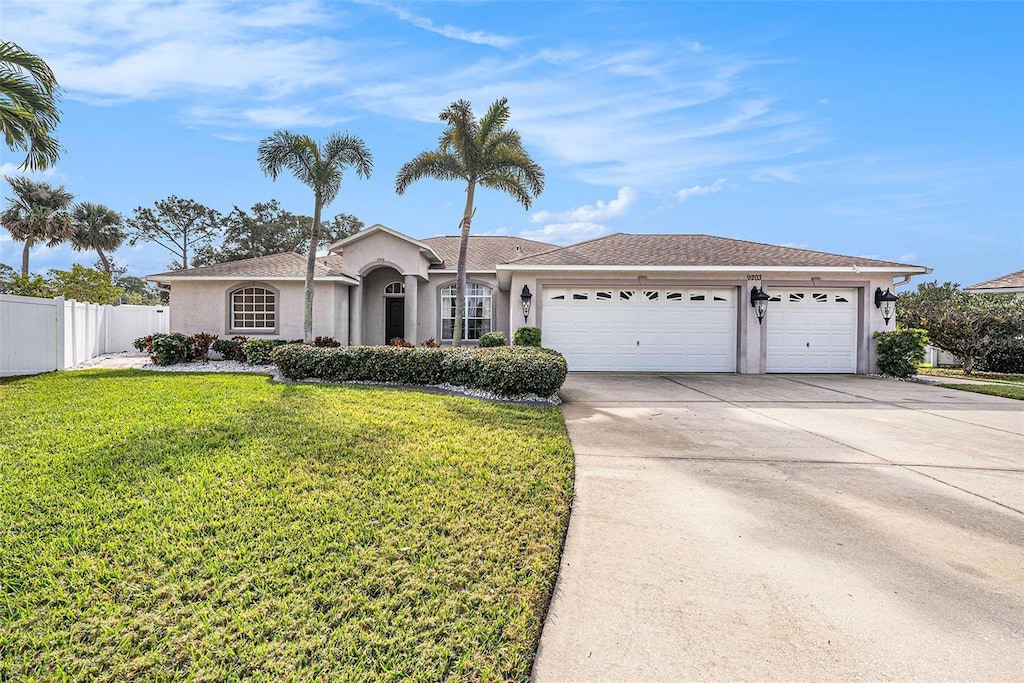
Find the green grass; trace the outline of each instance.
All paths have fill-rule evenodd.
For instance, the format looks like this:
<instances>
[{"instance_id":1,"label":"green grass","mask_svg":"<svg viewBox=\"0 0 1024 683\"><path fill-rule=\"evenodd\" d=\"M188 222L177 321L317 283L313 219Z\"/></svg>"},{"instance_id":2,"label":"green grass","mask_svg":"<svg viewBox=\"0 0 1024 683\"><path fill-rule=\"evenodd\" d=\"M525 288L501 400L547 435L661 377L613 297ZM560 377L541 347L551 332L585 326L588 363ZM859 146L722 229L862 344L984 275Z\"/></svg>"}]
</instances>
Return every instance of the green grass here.
<instances>
[{"instance_id":1,"label":"green grass","mask_svg":"<svg viewBox=\"0 0 1024 683\"><path fill-rule=\"evenodd\" d=\"M1024 374L1010 373L995 373L976 371L969 375L964 375L962 368L938 368L927 366L918 367L918 374L930 376L956 378L971 379L980 381L1024 383Z\"/></svg>"},{"instance_id":2,"label":"green grass","mask_svg":"<svg viewBox=\"0 0 1024 683\"><path fill-rule=\"evenodd\" d=\"M937 385L944 388L954 389L1004 397L1013 399L1024 400L1024 386L1018 385L997 383L989 384L978 384L945 383Z\"/></svg>"},{"instance_id":3,"label":"green grass","mask_svg":"<svg viewBox=\"0 0 1024 683\"><path fill-rule=\"evenodd\" d=\"M138 371L88 371L15 379L0 384L0 680L345 680L527 680L556 572L572 494L572 453L558 409L503 405L441 395L382 389L273 384L261 376L145 373Z\"/></svg>"}]
</instances>

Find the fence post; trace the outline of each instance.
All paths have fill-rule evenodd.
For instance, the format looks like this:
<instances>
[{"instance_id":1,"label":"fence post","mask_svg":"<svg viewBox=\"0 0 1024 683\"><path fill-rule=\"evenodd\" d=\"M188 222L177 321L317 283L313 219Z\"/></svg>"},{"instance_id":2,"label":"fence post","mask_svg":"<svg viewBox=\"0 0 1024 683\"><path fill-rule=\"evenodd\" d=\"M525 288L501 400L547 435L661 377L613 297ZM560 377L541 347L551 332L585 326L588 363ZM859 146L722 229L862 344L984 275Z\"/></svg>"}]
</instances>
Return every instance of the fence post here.
<instances>
[{"instance_id":1,"label":"fence post","mask_svg":"<svg viewBox=\"0 0 1024 683\"><path fill-rule=\"evenodd\" d=\"M65 369L65 325L66 320L65 311L65 300L63 296L59 296L54 299L55 309L55 319L56 349L55 370L61 370Z\"/></svg>"}]
</instances>

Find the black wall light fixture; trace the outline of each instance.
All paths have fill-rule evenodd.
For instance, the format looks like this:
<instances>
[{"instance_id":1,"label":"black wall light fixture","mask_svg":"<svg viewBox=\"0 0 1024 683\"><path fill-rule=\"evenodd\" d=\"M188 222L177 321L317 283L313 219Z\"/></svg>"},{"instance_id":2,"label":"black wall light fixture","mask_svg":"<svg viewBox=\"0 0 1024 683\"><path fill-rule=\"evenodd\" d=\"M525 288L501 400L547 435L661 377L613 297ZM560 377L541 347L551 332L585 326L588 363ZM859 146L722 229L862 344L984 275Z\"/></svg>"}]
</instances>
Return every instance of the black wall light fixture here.
<instances>
[{"instance_id":1,"label":"black wall light fixture","mask_svg":"<svg viewBox=\"0 0 1024 683\"><path fill-rule=\"evenodd\" d=\"M530 312L533 295L530 291L527 285L524 284L520 297L522 302L522 309L524 317L524 323L528 320L529 312Z\"/></svg>"},{"instance_id":2,"label":"black wall light fixture","mask_svg":"<svg viewBox=\"0 0 1024 683\"><path fill-rule=\"evenodd\" d=\"M751 305L755 310L759 323L761 325L766 314L768 302L771 298L763 289L755 285L751 288L750 299Z\"/></svg>"},{"instance_id":3,"label":"black wall light fixture","mask_svg":"<svg viewBox=\"0 0 1024 683\"><path fill-rule=\"evenodd\" d=\"M879 286L876 290L874 298L875 306L880 309L886 326L893 316L895 304L898 300L898 296L893 294L888 288L883 292Z\"/></svg>"}]
</instances>

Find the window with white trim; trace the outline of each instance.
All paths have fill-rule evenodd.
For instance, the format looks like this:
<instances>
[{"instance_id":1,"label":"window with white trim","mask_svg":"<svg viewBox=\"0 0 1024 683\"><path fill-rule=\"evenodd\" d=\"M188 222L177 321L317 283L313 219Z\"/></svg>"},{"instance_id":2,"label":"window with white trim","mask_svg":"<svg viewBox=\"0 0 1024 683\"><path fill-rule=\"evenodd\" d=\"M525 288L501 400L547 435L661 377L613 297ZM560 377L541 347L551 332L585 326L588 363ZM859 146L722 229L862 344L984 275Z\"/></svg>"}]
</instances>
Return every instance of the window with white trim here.
<instances>
[{"instance_id":1,"label":"window with white trim","mask_svg":"<svg viewBox=\"0 0 1024 683\"><path fill-rule=\"evenodd\" d=\"M405 284L402 282L393 282L388 284L385 288L385 294L392 295L405 294Z\"/></svg>"},{"instance_id":2,"label":"window with white trim","mask_svg":"<svg viewBox=\"0 0 1024 683\"><path fill-rule=\"evenodd\" d=\"M471 340L476 340L491 331L492 311L491 288L485 285L474 283L467 283L466 287L464 321L464 339ZM441 339L450 342L453 338L455 311L455 295L456 285L449 285L441 289Z\"/></svg>"},{"instance_id":3,"label":"window with white trim","mask_svg":"<svg viewBox=\"0 0 1024 683\"><path fill-rule=\"evenodd\" d=\"M276 329L276 295L273 291L260 287L251 286L238 289L231 293L231 328L235 331L264 331Z\"/></svg>"}]
</instances>

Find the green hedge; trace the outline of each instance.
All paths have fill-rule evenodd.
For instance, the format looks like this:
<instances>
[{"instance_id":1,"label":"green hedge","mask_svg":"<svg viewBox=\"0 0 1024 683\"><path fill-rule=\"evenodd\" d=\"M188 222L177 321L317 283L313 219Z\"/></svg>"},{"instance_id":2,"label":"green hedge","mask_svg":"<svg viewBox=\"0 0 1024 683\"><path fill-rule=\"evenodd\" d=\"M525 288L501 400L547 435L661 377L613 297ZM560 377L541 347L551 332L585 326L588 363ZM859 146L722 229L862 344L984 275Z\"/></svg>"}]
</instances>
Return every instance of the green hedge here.
<instances>
[{"instance_id":1,"label":"green hedge","mask_svg":"<svg viewBox=\"0 0 1024 683\"><path fill-rule=\"evenodd\" d=\"M526 347L459 348L409 348L386 346L363 346L332 348L320 348L297 344L290 344L274 350L273 359L284 377L295 380L313 378L336 382L347 381L390 382L405 384L450 384L489 391L504 397L528 394L551 396L556 394L566 378L567 365L561 354L551 350Z\"/></svg>"},{"instance_id":2,"label":"green hedge","mask_svg":"<svg viewBox=\"0 0 1024 683\"><path fill-rule=\"evenodd\" d=\"M925 346L927 342L927 334L925 330L915 329L899 329L894 331L884 332L875 332L873 336L877 343L877 359L879 370L882 374L903 378L913 377L917 372L917 366L925 360Z\"/></svg>"},{"instance_id":3,"label":"green hedge","mask_svg":"<svg viewBox=\"0 0 1024 683\"><path fill-rule=\"evenodd\" d=\"M539 328L530 326L525 326L517 329L513 335L513 345L520 346L536 347L540 349L542 342L541 330Z\"/></svg>"}]
</instances>

